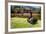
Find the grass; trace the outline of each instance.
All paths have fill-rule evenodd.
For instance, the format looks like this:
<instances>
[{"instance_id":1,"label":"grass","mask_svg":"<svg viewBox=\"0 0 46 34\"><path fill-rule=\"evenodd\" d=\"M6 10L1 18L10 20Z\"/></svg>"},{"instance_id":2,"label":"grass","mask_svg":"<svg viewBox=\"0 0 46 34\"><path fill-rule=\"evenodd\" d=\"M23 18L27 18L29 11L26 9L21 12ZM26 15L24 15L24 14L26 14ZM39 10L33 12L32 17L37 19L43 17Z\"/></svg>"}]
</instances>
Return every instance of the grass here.
<instances>
[{"instance_id":1,"label":"grass","mask_svg":"<svg viewBox=\"0 0 46 34\"><path fill-rule=\"evenodd\" d=\"M38 19L37 24L33 25L27 22L27 18L22 18L16 17L12 17L11 20L11 28L33 28L40 27L40 25L41 21L39 20Z\"/></svg>"}]
</instances>

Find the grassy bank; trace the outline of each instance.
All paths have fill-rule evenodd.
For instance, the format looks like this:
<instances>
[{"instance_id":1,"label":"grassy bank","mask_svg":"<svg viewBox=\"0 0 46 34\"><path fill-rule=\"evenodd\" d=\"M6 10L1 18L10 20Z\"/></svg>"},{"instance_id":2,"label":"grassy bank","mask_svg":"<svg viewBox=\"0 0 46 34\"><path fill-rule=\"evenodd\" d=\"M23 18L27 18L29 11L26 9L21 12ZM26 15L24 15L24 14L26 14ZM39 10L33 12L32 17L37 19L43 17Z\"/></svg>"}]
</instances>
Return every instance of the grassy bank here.
<instances>
[{"instance_id":1,"label":"grassy bank","mask_svg":"<svg viewBox=\"0 0 46 34\"><path fill-rule=\"evenodd\" d=\"M16 17L12 17L11 20L11 28L30 28L34 27L32 28L39 27L40 27L41 21L39 20L38 19L37 24L33 25L27 22L27 18L22 18Z\"/></svg>"}]
</instances>

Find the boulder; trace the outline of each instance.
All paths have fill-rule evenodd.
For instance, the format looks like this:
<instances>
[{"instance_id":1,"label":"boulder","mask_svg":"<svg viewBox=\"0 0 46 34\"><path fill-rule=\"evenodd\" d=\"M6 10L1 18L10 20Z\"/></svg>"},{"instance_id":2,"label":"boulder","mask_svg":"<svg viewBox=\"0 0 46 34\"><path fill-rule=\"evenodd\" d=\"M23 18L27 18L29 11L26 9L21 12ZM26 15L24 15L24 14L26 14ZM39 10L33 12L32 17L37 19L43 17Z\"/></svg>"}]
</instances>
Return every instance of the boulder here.
<instances>
[{"instance_id":1,"label":"boulder","mask_svg":"<svg viewBox=\"0 0 46 34\"><path fill-rule=\"evenodd\" d=\"M31 24L36 24L37 23L37 19L33 17L29 19L26 20Z\"/></svg>"}]
</instances>

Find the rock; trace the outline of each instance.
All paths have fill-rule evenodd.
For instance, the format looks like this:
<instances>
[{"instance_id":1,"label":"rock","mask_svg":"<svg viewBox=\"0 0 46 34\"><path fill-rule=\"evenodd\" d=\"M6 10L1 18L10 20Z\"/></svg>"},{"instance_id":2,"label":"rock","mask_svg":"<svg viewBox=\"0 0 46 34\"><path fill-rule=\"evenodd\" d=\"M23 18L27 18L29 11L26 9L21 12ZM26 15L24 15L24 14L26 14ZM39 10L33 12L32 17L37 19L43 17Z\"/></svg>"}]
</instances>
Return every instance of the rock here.
<instances>
[{"instance_id":1,"label":"rock","mask_svg":"<svg viewBox=\"0 0 46 34\"><path fill-rule=\"evenodd\" d=\"M36 20L33 16L32 18L26 20L31 24L36 24L37 20L37 18Z\"/></svg>"}]
</instances>

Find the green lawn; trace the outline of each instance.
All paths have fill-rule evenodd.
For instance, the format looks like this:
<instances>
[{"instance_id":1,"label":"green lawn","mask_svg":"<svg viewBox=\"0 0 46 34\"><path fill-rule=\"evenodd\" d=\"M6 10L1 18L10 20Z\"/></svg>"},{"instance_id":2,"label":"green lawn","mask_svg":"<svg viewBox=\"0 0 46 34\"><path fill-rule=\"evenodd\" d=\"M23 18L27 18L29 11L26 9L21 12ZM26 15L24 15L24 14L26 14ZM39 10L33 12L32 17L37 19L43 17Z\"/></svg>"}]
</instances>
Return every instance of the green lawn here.
<instances>
[{"instance_id":1,"label":"green lawn","mask_svg":"<svg viewBox=\"0 0 46 34\"><path fill-rule=\"evenodd\" d=\"M16 17L12 17L11 20L11 28L30 28L34 27L32 28L40 27L40 25L41 21L39 20L38 19L37 24L33 25L27 22L27 18L22 18Z\"/></svg>"}]
</instances>

